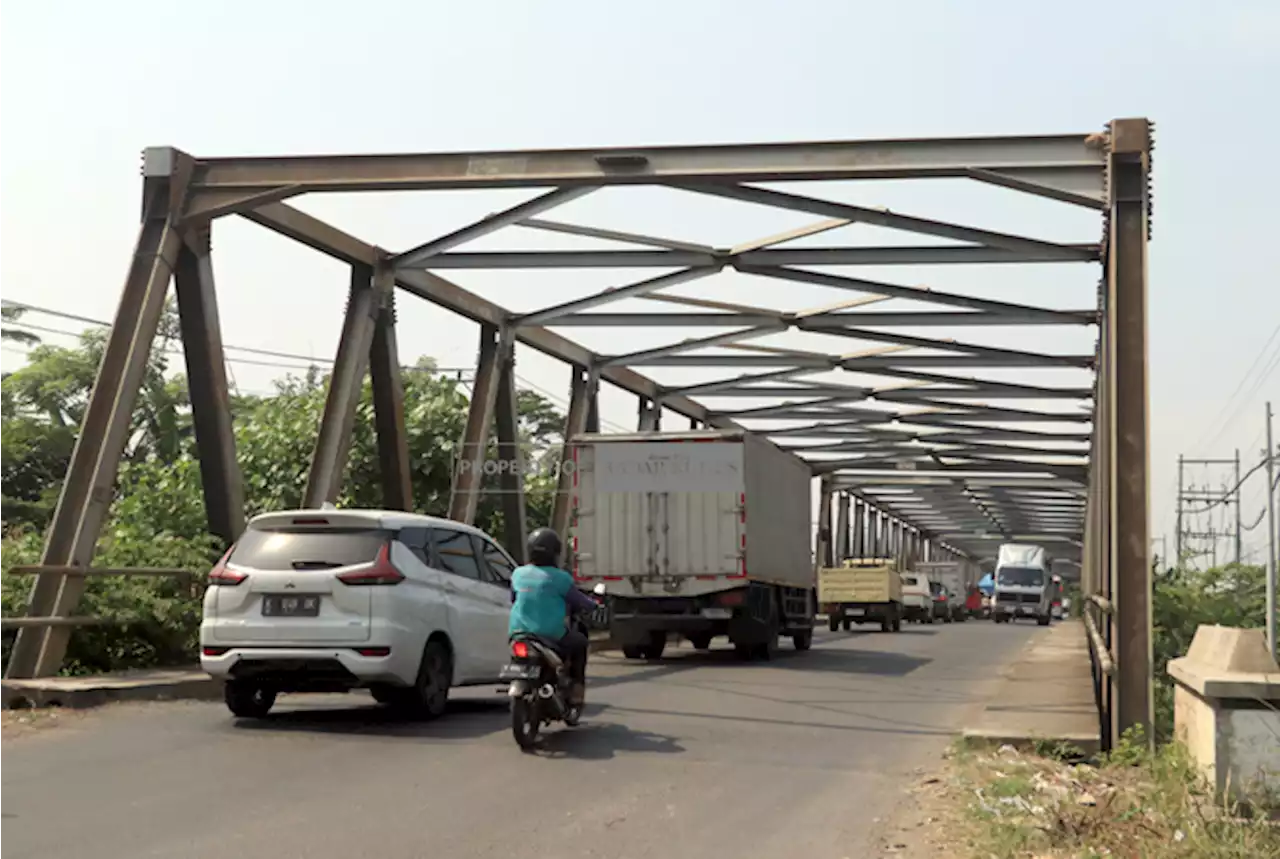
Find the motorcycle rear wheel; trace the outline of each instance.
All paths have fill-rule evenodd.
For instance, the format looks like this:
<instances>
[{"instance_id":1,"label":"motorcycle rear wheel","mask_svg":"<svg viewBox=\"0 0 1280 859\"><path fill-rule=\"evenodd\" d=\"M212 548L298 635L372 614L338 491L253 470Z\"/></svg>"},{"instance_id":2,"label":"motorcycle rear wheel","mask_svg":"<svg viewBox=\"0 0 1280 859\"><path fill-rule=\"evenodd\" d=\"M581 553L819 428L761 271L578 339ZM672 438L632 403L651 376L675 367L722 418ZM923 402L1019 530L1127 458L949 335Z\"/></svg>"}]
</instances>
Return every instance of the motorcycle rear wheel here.
<instances>
[{"instance_id":1,"label":"motorcycle rear wheel","mask_svg":"<svg viewBox=\"0 0 1280 859\"><path fill-rule=\"evenodd\" d=\"M512 718L512 728L514 739L522 751L528 752L532 751L536 743L540 727L540 717L536 703L524 698L513 699L511 708Z\"/></svg>"}]
</instances>

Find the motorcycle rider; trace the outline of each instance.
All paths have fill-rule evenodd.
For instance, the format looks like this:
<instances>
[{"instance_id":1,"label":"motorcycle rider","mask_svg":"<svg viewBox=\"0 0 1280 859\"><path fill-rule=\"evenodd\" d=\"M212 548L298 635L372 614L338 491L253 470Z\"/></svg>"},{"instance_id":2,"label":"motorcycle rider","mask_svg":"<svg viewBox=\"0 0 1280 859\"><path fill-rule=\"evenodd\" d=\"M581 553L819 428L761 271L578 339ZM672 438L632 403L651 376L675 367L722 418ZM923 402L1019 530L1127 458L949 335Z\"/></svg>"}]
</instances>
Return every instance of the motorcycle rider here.
<instances>
[{"instance_id":1,"label":"motorcycle rider","mask_svg":"<svg viewBox=\"0 0 1280 859\"><path fill-rule=\"evenodd\" d=\"M551 528L539 528L529 536L527 546L529 563L516 569L511 578L513 606L510 613L509 638L521 634L536 636L554 645L568 663L572 685L570 700L572 706L582 707L585 695L585 678L588 647L588 638L576 629L566 627L566 617L570 609L593 611L597 604L577 589L573 576L558 567L562 546L560 538Z\"/></svg>"}]
</instances>

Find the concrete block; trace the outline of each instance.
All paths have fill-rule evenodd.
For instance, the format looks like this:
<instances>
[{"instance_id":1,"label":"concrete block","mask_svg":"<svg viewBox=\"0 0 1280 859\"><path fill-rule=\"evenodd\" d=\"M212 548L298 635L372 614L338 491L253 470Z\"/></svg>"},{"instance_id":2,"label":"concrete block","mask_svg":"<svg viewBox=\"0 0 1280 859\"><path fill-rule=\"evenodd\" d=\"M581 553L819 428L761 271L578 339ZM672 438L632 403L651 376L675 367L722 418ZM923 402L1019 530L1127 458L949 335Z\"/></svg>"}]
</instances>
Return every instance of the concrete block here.
<instances>
[{"instance_id":1,"label":"concrete block","mask_svg":"<svg viewBox=\"0 0 1280 859\"><path fill-rule=\"evenodd\" d=\"M1219 797L1235 799L1257 799L1259 794L1280 795L1280 704L1280 670L1267 650L1263 630L1201 625L1186 656L1169 662L1168 673L1174 681L1175 732L1216 789Z\"/></svg>"}]
</instances>

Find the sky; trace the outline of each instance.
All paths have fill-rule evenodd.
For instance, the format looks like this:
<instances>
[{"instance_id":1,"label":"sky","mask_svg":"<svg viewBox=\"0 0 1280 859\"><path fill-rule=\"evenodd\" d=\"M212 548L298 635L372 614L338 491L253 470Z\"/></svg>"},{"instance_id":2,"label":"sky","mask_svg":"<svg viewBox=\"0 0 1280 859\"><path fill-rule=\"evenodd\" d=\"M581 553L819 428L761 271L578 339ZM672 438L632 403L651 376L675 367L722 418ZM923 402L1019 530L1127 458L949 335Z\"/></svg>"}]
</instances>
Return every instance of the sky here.
<instances>
[{"instance_id":1,"label":"sky","mask_svg":"<svg viewBox=\"0 0 1280 859\"><path fill-rule=\"evenodd\" d=\"M198 156L473 150L1094 132L1116 117L1147 116L1156 122L1154 238L1150 247L1149 341L1152 537L1172 539L1178 458L1231 458L1238 447L1246 469L1261 457L1264 400L1280 400L1280 294L1270 228L1280 180L1267 157L1280 143L1280 120L1270 108L1280 76L1280 5L1273 2L872 2L661 0L626 5L504 0L483 3L231 1L199 6L149 0L6 3L0 18L0 290L5 298L97 319L111 319L136 235L141 149L170 144ZM343 266L243 221L228 217L214 227L215 270L226 343L324 359L334 353L348 284ZM1059 241L1096 241L1096 215L1000 190L945 181L803 188L805 193ZM796 215L651 190L608 189L556 209L554 218L727 246L806 223ZM312 196L294 203L369 241L399 251L532 195L505 192ZM858 271L859 275L1048 306L1088 308L1094 301L1096 265L1013 270L996 266ZM517 311L548 305L637 278L634 272L461 272L447 273L464 286ZM478 329L440 309L401 299L399 337L404 362L426 354L447 368L472 366ZM732 274L684 293L780 308L846 297ZM981 332L983 342L1048 351L1092 352L1091 333L1002 330ZM566 399L567 368L525 349L517 353L519 376L529 385ZM611 355L660 344L654 331L577 330L566 333ZM284 369L241 351L230 369L239 390L264 392ZM527 232L484 239L474 249L584 246ZM606 423L634 426L635 399L614 391L601 404ZM903 234L861 226L845 237L857 243L922 243ZM1243 518L1248 525L1264 504L1263 481L1256 475L1244 486ZM1219 486L1230 476L1220 468L1187 466L1187 482ZM693 370L650 373L672 385L707 377ZM81 324L32 314L31 323L73 332ZM1044 371L1029 382L1073 384L1069 371ZM1259 558L1265 526L1247 532L1245 548ZM23 362L6 344L5 370ZM610 310L662 309L632 301ZM840 230L807 244L834 244Z\"/></svg>"}]
</instances>

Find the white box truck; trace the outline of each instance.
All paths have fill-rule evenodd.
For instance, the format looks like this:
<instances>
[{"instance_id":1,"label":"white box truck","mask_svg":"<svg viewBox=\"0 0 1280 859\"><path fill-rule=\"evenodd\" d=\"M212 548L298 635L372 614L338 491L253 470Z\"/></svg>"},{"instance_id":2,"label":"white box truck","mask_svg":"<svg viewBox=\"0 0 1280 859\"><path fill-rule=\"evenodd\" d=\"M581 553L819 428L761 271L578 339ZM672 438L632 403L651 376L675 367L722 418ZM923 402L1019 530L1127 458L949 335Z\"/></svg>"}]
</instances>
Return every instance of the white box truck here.
<instances>
[{"instance_id":1,"label":"white box truck","mask_svg":"<svg viewBox=\"0 0 1280 859\"><path fill-rule=\"evenodd\" d=\"M999 547L994 577L994 589L992 597L992 618L998 623L1011 621L1020 617L1033 618L1043 627L1050 624L1054 589L1051 580L1051 562L1044 548L1038 545L1004 544Z\"/></svg>"},{"instance_id":2,"label":"white box truck","mask_svg":"<svg viewBox=\"0 0 1280 859\"><path fill-rule=\"evenodd\" d=\"M756 435L738 429L624 434L586 434L573 438L572 520L569 543L572 572L582 588L605 584L610 612L610 632L628 658L658 659L672 633L684 636L698 649L707 649L714 638L726 635L743 658L771 658L780 636L789 636L799 651L811 647L815 606L815 573L810 546L811 470L802 460Z\"/></svg>"},{"instance_id":3,"label":"white box truck","mask_svg":"<svg viewBox=\"0 0 1280 859\"><path fill-rule=\"evenodd\" d=\"M948 613L944 618L945 622L962 621L967 617L964 607L970 585L966 562L958 560L919 562L913 565L914 571L927 575L930 581L941 584L947 593Z\"/></svg>"}]
</instances>

